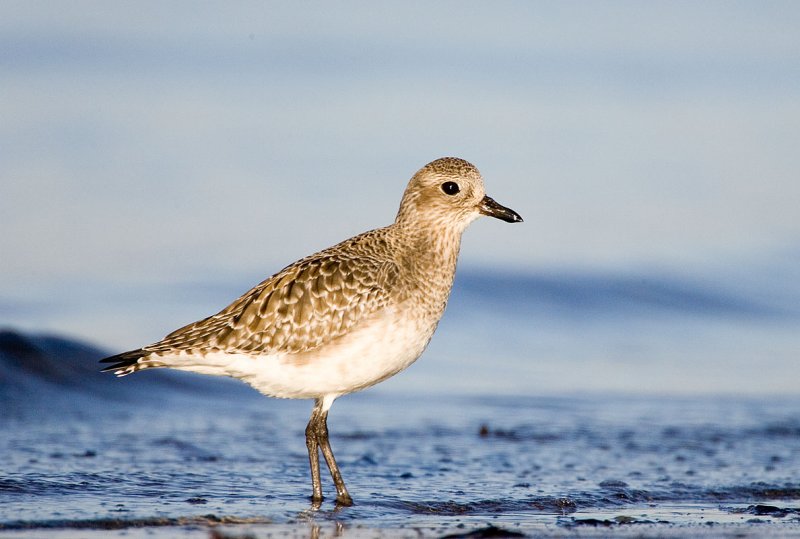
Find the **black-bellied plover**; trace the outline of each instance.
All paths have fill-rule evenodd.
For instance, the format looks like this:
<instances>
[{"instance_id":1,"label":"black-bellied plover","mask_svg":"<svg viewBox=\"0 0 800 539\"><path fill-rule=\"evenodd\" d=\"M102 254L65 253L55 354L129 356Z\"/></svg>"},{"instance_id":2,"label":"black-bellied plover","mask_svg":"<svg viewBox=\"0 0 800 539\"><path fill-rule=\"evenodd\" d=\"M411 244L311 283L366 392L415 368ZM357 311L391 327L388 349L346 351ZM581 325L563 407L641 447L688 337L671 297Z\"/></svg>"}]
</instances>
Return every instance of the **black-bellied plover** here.
<instances>
[{"instance_id":1,"label":"black-bellied plover","mask_svg":"<svg viewBox=\"0 0 800 539\"><path fill-rule=\"evenodd\" d=\"M405 191L394 224L359 235L292 264L254 287L219 313L176 330L159 342L101 360L113 364L105 369L122 376L147 368L162 367L242 379L267 397L316 399L305 433L312 478L312 500L317 504L323 500L318 451L322 451L337 491L337 502L345 506L352 503L328 441L327 413L336 398L379 383L405 369L420 356L430 340L445 309L454 277L462 232L482 214L510 222L522 222L521 216L485 195L482 177L476 167L463 159L444 157L426 165L411 178Z\"/></svg>"}]
</instances>

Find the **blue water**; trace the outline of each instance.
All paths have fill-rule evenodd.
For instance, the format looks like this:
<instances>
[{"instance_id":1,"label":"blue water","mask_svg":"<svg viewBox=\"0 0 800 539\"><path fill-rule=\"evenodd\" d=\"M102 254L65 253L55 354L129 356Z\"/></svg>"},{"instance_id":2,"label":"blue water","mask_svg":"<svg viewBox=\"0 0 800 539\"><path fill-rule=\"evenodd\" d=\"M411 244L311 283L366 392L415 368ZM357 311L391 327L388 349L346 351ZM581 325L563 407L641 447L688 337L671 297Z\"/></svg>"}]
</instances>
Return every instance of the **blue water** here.
<instances>
[{"instance_id":1,"label":"blue water","mask_svg":"<svg viewBox=\"0 0 800 539\"><path fill-rule=\"evenodd\" d=\"M435 360L422 362L410 376L426 376L441 385L461 392L504 393L531 395L571 393L584 391L656 394L749 394L799 394L800 385L800 267L792 261L769 270L735 269L690 277L653 271L635 273L555 271L530 274L460 272L447 313L427 355ZM467 372L471 375L452 380L452 369Z\"/></svg>"},{"instance_id":2,"label":"blue water","mask_svg":"<svg viewBox=\"0 0 800 539\"><path fill-rule=\"evenodd\" d=\"M303 430L310 411L310 402L266 399L238 382L166 371L147 371L120 380L97 372L97 360L108 352L74 338L8 331L0 333L0 456L0 532L22 537L119 533L206 536L211 525L231 536L312 535L320 532L438 536L497 528L534 535L581 533L745 533L759 531L800 537L800 405L797 328L800 312L793 278L705 280L653 274L552 273L522 274L462 271L440 330L423 358L403 374L371 390L337 400L330 415L332 443L356 506L337 509L331 500L312 508ZM326 477L324 492L334 491Z\"/></svg>"},{"instance_id":3,"label":"blue water","mask_svg":"<svg viewBox=\"0 0 800 539\"><path fill-rule=\"evenodd\" d=\"M498 521L507 529L538 530L547 524L569 528L602 514L604 520L625 516L648 525L657 520L683 527L690 519L679 512L666 519L663 507L702 507L717 510L734 522L753 520L756 505L788 511L788 516L766 516L783 530L800 528L800 399L664 399L608 397L473 397L399 396L368 392L341 399L335 406L330 420L332 442L357 505L337 510L332 500L314 513L308 500L309 486L303 431L310 403L263 399L241 386L217 383L194 376L162 377L156 373L142 373L138 380L125 380L117 393L92 396L58 382L43 382L53 394L60 385L62 399L54 402L43 390L26 404L19 403L2 419L4 467L0 480L0 529L17 530L73 526L95 528L174 524L206 516L251 524L294 524L305 517L382 529L403 530L422 524L440 530Z\"/></svg>"}]
</instances>

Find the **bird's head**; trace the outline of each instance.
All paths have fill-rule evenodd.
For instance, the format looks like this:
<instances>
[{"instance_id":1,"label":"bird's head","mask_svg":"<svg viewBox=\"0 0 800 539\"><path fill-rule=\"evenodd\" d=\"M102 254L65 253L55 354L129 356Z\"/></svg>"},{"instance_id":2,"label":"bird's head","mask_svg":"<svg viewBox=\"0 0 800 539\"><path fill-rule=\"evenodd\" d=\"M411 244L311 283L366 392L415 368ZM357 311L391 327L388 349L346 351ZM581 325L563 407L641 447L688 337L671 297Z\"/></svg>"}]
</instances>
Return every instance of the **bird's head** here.
<instances>
[{"instance_id":1,"label":"bird's head","mask_svg":"<svg viewBox=\"0 0 800 539\"><path fill-rule=\"evenodd\" d=\"M522 222L521 216L514 211L501 205L486 195L481 174L475 166L462 159L451 157L444 157L428 163L412 177L405 191L397 217L397 222L406 224L429 225L439 228L454 228L460 233L473 221L482 215L488 215L511 223Z\"/></svg>"}]
</instances>

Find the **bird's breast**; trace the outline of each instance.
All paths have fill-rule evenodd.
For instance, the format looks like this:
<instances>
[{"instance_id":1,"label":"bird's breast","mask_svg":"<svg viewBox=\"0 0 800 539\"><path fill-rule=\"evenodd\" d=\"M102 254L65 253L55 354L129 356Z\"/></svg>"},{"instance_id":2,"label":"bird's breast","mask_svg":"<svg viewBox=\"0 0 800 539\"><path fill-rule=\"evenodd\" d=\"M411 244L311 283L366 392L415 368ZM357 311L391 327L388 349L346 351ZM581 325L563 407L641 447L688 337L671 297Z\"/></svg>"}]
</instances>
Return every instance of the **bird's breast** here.
<instances>
[{"instance_id":1,"label":"bird's breast","mask_svg":"<svg viewBox=\"0 0 800 539\"><path fill-rule=\"evenodd\" d=\"M325 395L350 393L373 385L405 369L421 355L433 335L438 319L423 315L416 315L407 311L401 305L384 310L335 340L317 349L303 353L256 357L244 366L248 372L227 373L245 380L266 395L291 398L314 398Z\"/></svg>"}]
</instances>

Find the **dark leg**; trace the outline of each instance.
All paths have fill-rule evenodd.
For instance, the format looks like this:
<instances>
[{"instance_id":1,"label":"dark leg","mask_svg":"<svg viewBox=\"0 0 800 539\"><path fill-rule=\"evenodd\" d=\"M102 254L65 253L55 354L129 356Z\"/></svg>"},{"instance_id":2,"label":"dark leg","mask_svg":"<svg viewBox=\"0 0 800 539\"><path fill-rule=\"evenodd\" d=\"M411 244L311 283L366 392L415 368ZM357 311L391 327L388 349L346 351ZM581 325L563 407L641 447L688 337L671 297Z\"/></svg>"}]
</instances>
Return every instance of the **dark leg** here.
<instances>
[{"instance_id":1,"label":"dark leg","mask_svg":"<svg viewBox=\"0 0 800 539\"><path fill-rule=\"evenodd\" d=\"M318 420L321 410L322 403L321 399L317 399L308 424L305 431L312 479L312 502L318 503L323 500L320 476L319 453L318 454L319 446L316 433Z\"/></svg>"},{"instance_id":2,"label":"dark leg","mask_svg":"<svg viewBox=\"0 0 800 539\"><path fill-rule=\"evenodd\" d=\"M323 399L317 399L306 429L306 443L308 448L312 479L312 486L313 492L312 501L318 503L323 500L320 477L319 456L318 452L321 450L328 466L337 491L337 504L342 505L352 505L352 499L347 490L336 462L328 439L327 416L327 410L323 412Z\"/></svg>"},{"instance_id":3,"label":"dark leg","mask_svg":"<svg viewBox=\"0 0 800 539\"><path fill-rule=\"evenodd\" d=\"M319 445L327 464L337 491L337 504L348 506L352 505L353 501L347 490L343 480L329 443L327 423L327 412L323 412L321 419L320 437L318 440Z\"/></svg>"}]
</instances>

